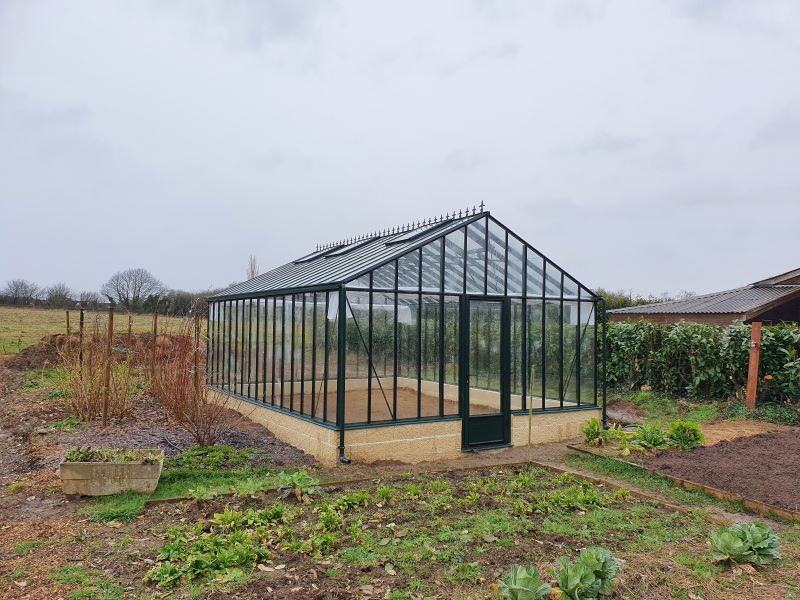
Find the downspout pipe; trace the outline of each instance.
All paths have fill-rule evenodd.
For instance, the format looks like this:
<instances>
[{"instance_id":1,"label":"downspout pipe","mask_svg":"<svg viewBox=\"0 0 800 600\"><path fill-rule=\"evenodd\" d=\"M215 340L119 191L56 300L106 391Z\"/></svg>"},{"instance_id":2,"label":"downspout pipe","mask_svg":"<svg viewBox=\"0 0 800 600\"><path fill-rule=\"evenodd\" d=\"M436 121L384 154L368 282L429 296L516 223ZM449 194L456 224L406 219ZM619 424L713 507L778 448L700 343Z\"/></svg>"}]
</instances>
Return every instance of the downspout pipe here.
<instances>
[{"instance_id":1,"label":"downspout pipe","mask_svg":"<svg viewBox=\"0 0 800 600\"><path fill-rule=\"evenodd\" d=\"M346 289L344 285L339 285L338 312L337 347L337 398L336 421L339 432L339 461L344 464L350 464L350 459L345 456L345 395L346 390L345 383L346 374L347 328L347 302Z\"/></svg>"},{"instance_id":2,"label":"downspout pipe","mask_svg":"<svg viewBox=\"0 0 800 600\"><path fill-rule=\"evenodd\" d=\"M602 379L601 383L602 399L602 425L604 429L608 429L607 404L607 392L606 388L607 374L607 310L605 298L601 298L602 316L603 314L602 327L602 364L601 375Z\"/></svg>"}]
</instances>

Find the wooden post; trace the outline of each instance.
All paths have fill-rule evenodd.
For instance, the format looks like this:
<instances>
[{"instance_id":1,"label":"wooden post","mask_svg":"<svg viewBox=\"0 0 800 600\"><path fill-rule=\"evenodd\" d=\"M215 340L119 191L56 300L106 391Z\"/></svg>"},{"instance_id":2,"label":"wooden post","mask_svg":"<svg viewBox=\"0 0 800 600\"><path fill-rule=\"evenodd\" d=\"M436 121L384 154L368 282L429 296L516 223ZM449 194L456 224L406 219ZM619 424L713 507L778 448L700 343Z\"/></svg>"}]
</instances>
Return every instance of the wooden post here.
<instances>
[{"instance_id":1,"label":"wooden post","mask_svg":"<svg viewBox=\"0 0 800 600\"><path fill-rule=\"evenodd\" d=\"M127 329L128 343L129 349L131 348L132 342L132 317L129 313L128 318L128 331Z\"/></svg>"},{"instance_id":2,"label":"wooden post","mask_svg":"<svg viewBox=\"0 0 800 600\"><path fill-rule=\"evenodd\" d=\"M107 424L108 406L109 402L112 355L113 325L113 315L114 307L110 305L108 319L108 330L106 344L105 369L104 376L104 386L103 405L102 424L104 428Z\"/></svg>"},{"instance_id":3,"label":"wooden post","mask_svg":"<svg viewBox=\"0 0 800 600\"><path fill-rule=\"evenodd\" d=\"M759 370L762 322L758 321L752 323L748 373L746 393L746 403L748 409L753 410L756 408L757 389Z\"/></svg>"},{"instance_id":4,"label":"wooden post","mask_svg":"<svg viewBox=\"0 0 800 600\"><path fill-rule=\"evenodd\" d=\"M83 362L83 348L84 326L84 310L85 309L81 308L79 314L79 364L82 369Z\"/></svg>"},{"instance_id":5,"label":"wooden post","mask_svg":"<svg viewBox=\"0 0 800 600\"><path fill-rule=\"evenodd\" d=\"M66 332L68 337L71 333L70 326L70 317L69 310L66 311Z\"/></svg>"},{"instance_id":6,"label":"wooden post","mask_svg":"<svg viewBox=\"0 0 800 600\"><path fill-rule=\"evenodd\" d=\"M153 312L153 338L151 352L151 364L150 375L151 387L153 386L155 379L156 357L157 333L157 328L158 316L157 312Z\"/></svg>"}]
</instances>

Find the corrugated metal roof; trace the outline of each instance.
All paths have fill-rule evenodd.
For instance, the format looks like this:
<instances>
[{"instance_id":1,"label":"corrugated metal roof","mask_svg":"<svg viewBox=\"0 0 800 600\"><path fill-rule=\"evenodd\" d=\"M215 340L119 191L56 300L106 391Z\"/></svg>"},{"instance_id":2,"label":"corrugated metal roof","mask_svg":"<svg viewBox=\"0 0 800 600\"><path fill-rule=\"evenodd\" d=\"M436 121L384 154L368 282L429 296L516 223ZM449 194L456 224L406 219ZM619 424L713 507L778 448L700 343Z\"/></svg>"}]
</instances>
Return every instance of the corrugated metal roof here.
<instances>
[{"instance_id":1,"label":"corrugated metal roof","mask_svg":"<svg viewBox=\"0 0 800 600\"><path fill-rule=\"evenodd\" d=\"M379 236L366 243L364 239L352 242L353 251L341 253L345 249L340 246L333 246L328 250L334 254L326 257L326 251L316 251L260 275L252 279L235 285L211 297L215 299L246 294L258 294L295 288L321 287L346 282L355 277L432 240L459 228L468 223L486 216L486 212L457 217L441 223L441 227L424 225L415 230ZM419 235L413 235L413 231L419 231Z\"/></svg>"},{"instance_id":2,"label":"corrugated metal roof","mask_svg":"<svg viewBox=\"0 0 800 600\"><path fill-rule=\"evenodd\" d=\"M784 285L766 286L752 285L740 288L703 295L680 300L615 309L607 312L617 314L746 314L761 307L794 293L800 292L800 285Z\"/></svg>"}]
</instances>

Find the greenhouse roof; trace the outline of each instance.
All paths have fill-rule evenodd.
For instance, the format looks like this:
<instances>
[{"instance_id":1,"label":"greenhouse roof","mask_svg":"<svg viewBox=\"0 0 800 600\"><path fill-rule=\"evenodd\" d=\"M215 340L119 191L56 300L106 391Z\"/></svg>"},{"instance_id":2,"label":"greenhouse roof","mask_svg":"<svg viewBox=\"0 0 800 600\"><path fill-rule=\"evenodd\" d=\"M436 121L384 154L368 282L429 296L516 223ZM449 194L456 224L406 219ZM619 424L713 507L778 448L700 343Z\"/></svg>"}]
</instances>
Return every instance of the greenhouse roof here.
<instances>
[{"instance_id":1,"label":"greenhouse roof","mask_svg":"<svg viewBox=\"0 0 800 600\"><path fill-rule=\"evenodd\" d=\"M210 300L230 299L292 291L327 288L351 281L435 240L463 227L468 224L489 216L489 212L472 209L404 226L363 235L358 237L317 247L314 251L251 279L234 285L211 297ZM557 271L548 273L546 284L549 292L558 285L557 273L562 271L548 261ZM587 291L587 295L594 296L586 287L579 286Z\"/></svg>"}]
</instances>

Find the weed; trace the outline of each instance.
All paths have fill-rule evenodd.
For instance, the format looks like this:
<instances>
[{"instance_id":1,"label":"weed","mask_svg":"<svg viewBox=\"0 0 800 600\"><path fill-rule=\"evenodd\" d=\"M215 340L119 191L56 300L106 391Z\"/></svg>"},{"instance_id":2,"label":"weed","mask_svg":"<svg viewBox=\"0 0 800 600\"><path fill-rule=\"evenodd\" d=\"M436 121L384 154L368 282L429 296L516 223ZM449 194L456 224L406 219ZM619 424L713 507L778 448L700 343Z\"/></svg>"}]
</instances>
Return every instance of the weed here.
<instances>
[{"instance_id":1,"label":"weed","mask_svg":"<svg viewBox=\"0 0 800 600\"><path fill-rule=\"evenodd\" d=\"M378 497L382 502L386 502L390 501L393 495L393 490L390 486L382 485L377 488L376 493Z\"/></svg>"},{"instance_id":2,"label":"weed","mask_svg":"<svg viewBox=\"0 0 800 600\"><path fill-rule=\"evenodd\" d=\"M27 482L21 481L17 481L8 485L6 489L9 494L18 494L26 490L31 485Z\"/></svg>"},{"instance_id":3,"label":"weed","mask_svg":"<svg viewBox=\"0 0 800 600\"><path fill-rule=\"evenodd\" d=\"M69 432L73 432L82 424L81 420L75 417L67 417L67 418L56 421L52 423L51 427L54 429Z\"/></svg>"},{"instance_id":4,"label":"weed","mask_svg":"<svg viewBox=\"0 0 800 600\"><path fill-rule=\"evenodd\" d=\"M27 555L37 548L51 545L55 543L53 540L32 540L30 541L24 541L16 544L13 548L14 552L20 555Z\"/></svg>"},{"instance_id":5,"label":"weed","mask_svg":"<svg viewBox=\"0 0 800 600\"><path fill-rule=\"evenodd\" d=\"M80 587L73 591L67 596L67 600L76 600L84 598L96 598L100 600L114 600L122 598L124 591L123 587L107 576L96 570L91 570L81 565L72 565L59 568L51 572L50 577L57 583L68 585L76 585Z\"/></svg>"}]
</instances>

